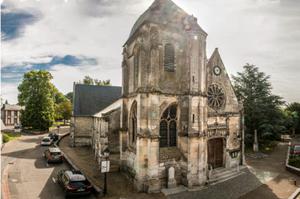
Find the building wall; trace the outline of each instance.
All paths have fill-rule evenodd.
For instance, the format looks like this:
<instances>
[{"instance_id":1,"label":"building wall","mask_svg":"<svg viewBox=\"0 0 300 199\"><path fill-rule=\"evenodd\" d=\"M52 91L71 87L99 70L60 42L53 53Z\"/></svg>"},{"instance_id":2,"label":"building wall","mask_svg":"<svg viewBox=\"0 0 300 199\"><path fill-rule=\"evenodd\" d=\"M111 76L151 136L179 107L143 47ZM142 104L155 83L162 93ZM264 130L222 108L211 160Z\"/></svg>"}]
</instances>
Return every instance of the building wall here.
<instances>
[{"instance_id":1,"label":"building wall","mask_svg":"<svg viewBox=\"0 0 300 199\"><path fill-rule=\"evenodd\" d=\"M19 110L1 110L1 118L3 122L6 126L13 126L15 125L20 124L20 119L21 111Z\"/></svg>"},{"instance_id":2,"label":"building wall","mask_svg":"<svg viewBox=\"0 0 300 199\"><path fill-rule=\"evenodd\" d=\"M70 143L74 146L90 146L92 141L93 122L93 117L87 117L77 116L73 116L71 120L71 127L72 125L71 132L71 136L73 137L72 142L74 143Z\"/></svg>"},{"instance_id":3,"label":"building wall","mask_svg":"<svg viewBox=\"0 0 300 199\"><path fill-rule=\"evenodd\" d=\"M214 54L207 64L206 51L206 35L202 32L185 32L180 24L177 28L160 27L159 25L146 22L124 47L123 56L123 102L121 110L121 123L120 140L122 169L132 177L138 190L150 192L155 192L166 186L168 169L174 166L177 184L182 184L189 187L203 185L209 180L211 169L208 163L208 142L212 139L220 138L224 139L223 167L229 169L238 165L240 156L240 141L241 131L240 122L241 118L239 105L232 88L230 81L218 52ZM162 113L169 105L177 103L177 147L159 148L160 132L159 126ZM219 84L225 92L225 105L216 111L208 106L208 89L211 84ZM166 71L164 67L164 45L171 42L175 49L175 72ZM137 138L135 142L131 143L131 122L130 117L132 105L137 103ZM214 76L212 70L215 65L219 65L223 72L220 76ZM135 56L139 56L138 65L138 75L135 74ZM238 150L239 156L232 159L231 153ZM158 35L151 36L156 31Z\"/></svg>"}]
</instances>

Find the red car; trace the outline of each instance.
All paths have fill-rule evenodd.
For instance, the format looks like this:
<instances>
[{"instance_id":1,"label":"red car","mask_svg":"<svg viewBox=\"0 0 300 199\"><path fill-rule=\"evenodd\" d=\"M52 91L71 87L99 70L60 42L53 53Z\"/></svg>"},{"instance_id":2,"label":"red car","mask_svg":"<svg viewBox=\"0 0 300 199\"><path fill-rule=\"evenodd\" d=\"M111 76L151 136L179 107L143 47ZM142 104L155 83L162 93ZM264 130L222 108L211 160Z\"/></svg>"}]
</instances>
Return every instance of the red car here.
<instances>
[{"instance_id":1,"label":"red car","mask_svg":"<svg viewBox=\"0 0 300 199\"><path fill-rule=\"evenodd\" d=\"M290 154L295 155L300 155L300 144L294 144L296 145L292 145L290 150Z\"/></svg>"},{"instance_id":2,"label":"red car","mask_svg":"<svg viewBox=\"0 0 300 199\"><path fill-rule=\"evenodd\" d=\"M57 177L57 179L59 183L63 188L65 192L67 198L69 196L82 195L86 195L91 193L92 191L92 186L90 183L80 171L61 170L58 174Z\"/></svg>"}]
</instances>

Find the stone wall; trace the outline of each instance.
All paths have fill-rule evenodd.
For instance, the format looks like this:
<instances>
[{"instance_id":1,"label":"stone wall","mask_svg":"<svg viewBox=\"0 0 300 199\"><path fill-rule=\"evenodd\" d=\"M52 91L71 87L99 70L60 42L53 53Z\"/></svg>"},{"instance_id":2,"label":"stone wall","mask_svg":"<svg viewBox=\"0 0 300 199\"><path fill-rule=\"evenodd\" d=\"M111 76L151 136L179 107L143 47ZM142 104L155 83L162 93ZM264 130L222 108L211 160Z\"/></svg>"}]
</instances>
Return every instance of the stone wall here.
<instances>
[{"instance_id":1,"label":"stone wall","mask_svg":"<svg viewBox=\"0 0 300 199\"><path fill-rule=\"evenodd\" d=\"M74 142L73 145L76 146L91 146L91 139L93 128L93 117L80 117L76 116L72 118L71 122L73 122L73 124L71 124L73 127L73 142Z\"/></svg>"}]
</instances>

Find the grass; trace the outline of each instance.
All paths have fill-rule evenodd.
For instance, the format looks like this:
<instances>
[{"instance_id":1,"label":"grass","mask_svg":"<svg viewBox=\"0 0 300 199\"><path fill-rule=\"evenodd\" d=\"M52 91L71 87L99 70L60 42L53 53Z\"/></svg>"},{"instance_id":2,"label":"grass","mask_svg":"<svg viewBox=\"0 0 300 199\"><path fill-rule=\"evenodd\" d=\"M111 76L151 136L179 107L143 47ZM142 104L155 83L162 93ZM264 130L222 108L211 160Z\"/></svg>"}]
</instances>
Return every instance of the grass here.
<instances>
[{"instance_id":1,"label":"grass","mask_svg":"<svg viewBox=\"0 0 300 199\"><path fill-rule=\"evenodd\" d=\"M300 156L298 156L290 155L289 161L288 164L295 167L300 168Z\"/></svg>"},{"instance_id":2,"label":"grass","mask_svg":"<svg viewBox=\"0 0 300 199\"><path fill-rule=\"evenodd\" d=\"M14 140L20 137L21 135L21 133L8 132L4 132L2 133L2 137L3 143L4 143Z\"/></svg>"}]
</instances>

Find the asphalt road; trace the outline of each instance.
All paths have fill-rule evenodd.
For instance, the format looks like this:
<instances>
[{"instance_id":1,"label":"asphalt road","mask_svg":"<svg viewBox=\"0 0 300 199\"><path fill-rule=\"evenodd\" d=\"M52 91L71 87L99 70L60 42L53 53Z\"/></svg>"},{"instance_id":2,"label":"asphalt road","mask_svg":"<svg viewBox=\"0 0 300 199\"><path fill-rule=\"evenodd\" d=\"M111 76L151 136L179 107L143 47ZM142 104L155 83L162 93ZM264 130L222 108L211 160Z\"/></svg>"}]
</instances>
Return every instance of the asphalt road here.
<instances>
[{"instance_id":1,"label":"asphalt road","mask_svg":"<svg viewBox=\"0 0 300 199\"><path fill-rule=\"evenodd\" d=\"M44 199L61 199L66 197L63 190L56 181L56 175L59 170L68 168L67 164L47 164L42 155L44 151L48 147L43 147L39 145L41 138L45 135L23 135L20 139L7 143L2 150L2 156L1 161L2 167L1 169L2 177L4 173L8 173L8 180L2 179L2 186L4 181L4 183L8 184L10 199L33 199L37 198ZM91 199L95 197L92 195L87 197L82 197L85 198Z\"/></svg>"}]
</instances>

